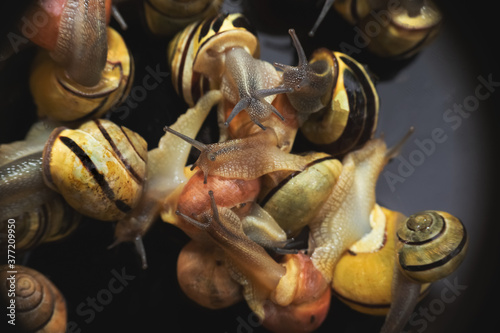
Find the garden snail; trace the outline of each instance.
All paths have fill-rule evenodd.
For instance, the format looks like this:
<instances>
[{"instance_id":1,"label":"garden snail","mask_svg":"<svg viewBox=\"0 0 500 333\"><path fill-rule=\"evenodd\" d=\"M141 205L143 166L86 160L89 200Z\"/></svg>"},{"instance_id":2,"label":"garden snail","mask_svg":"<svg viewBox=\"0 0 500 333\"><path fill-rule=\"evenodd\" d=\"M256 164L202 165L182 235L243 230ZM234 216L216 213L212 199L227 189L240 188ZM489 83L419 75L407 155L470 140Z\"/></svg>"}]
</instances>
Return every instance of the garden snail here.
<instances>
[{"instance_id":1,"label":"garden snail","mask_svg":"<svg viewBox=\"0 0 500 333\"><path fill-rule=\"evenodd\" d=\"M234 277L243 287L243 294L249 306L263 321L264 326L275 331L311 331L320 326L328 311L330 302L330 289L320 272L316 270L308 257L301 253L285 256L283 264L277 262L259 245L250 239L244 234L239 217L231 210L223 207L218 208L215 202L213 191L209 191L211 202L211 210L203 213L195 219L179 212L183 219L204 231L211 237L216 244L222 248L227 258L231 263Z\"/></svg>"},{"instance_id":2,"label":"garden snail","mask_svg":"<svg viewBox=\"0 0 500 333\"><path fill-rule=\"evenodd\" d=\"M271 103L273 99L272 95L289 91L289 88L273 88L279 83L279 77L272 65L264 61L256 59L260 52L259 43L246 18L241 14L223 14L192 24L176 35L169 45L168 52L168 61L171 67L173 84L177 92L189 105L193 105L204 91L210 89L220 89L225 99L235 105L233 111L225 121L226 126L239 111L246 110L254 122L263 128L262 121L270 117L272 113L283 118Z\"/></svg>"},{"instance_id":3,"label":"garden snail","mask_svg":"<svg viewBox=\"0 0 500 333\"><path fill-rule=\"evenodd\" d=\"M39 272L33 269L16 264L15 269L9 268L6 264L0 267L0 299L3 307L7 307L7 317L13 319L9 315L11 312L9 307L14 306L14 319L15 326L22 332L66 332L67 316L66 301L57 288L49 279Z\"/></svg>"},{"instance_id":4,"label":"garden snail","mask_svg":"<svg viewBox=\"0 0 500 333\"><path fill-rule=\"evenodd\" d=\"M401 146L413 131L412 128L401 142L391 149L387 149L385 142L381 139L373 139L369 141L360 149L347 154L342 161L342 170L329 197L309 225L311 231L310 235L311 243L313 248L311 258L317 269L321 271L327 281L331 282L334 274L334 268L341 255L345 251L357 241L372 230L370 223L370 215L375 204L375 187L379 174L387 162L397 154Z\"/></svg>"},{"instance_id":5,"label":"garden snail","mask_svg":"<svg viewBox=\"0 0 500 333\"><path fill-rule=\"evenodd\" d=\"M223 2L222 0L144 0L144 10L146 22L149 29L153 34L163 36L169 36L174 34L181 30L193 22L201 20L207 17L213 16L218 13Z\"/></svg>"},{"instance_id":6,"label":"garden snail","mask_svg":"<svg viewBox=\"0 0 500 333\"><path fill-rule=\"evenodd\" d=\"M72 207L83 214L104 221L112 221L125 217L138 202L141 195L146 174L147 144L141 136L127 128L118 126L107 120L93 120L83 124L77 129L69 129L65 127L58 127L53 131L44 148L43 157L43 176L46 184L53 189L61 194Z\"/></svg>"},{"instance_id":7,"label":"garden snail","mask_svg":"<svg viewBox=\"0 0 500 333\"><path fill-rule=\"evenodd\" d=\"M304 52L294 30L290 29L289 31L298 54L299 60L298 66L294 67L275 63L275 66L283 69L282 79L283 79L282 87L293 89L287 95L291 103L297 110L302 133L310 141L319 145L320 150L336 155L340 155L360 147L372 137L377 125L379 106L379 97L369 74L364 67L351 57L339 52L333 52L323 48L316 50L308 63Z\"/></svg>"},{"instance_id":8,"label":"garden snail","mask_svg":"<svg viewBox=\"0 0 500 333\"><path fill-rule=\"evenodd\" d=\"M291 170L303 170L314 157L308 156L302 156L284 152L277 147L277 137L272 129L262 133L257 133L246 138L236 139L206 145L183 134L175 131L165 126L166 130L178 136L191 144L200 151L200 155L193 167L198 167L203 171L206 183L208 175L215 175L229 178L254 179L274 171Z\"/></svg>"},{"instance_id":9,"label":"garden snail","mask_svg":"<svg viewBox=\"0 0 500 333\"><path fill-rule=\"evenodd\" d=\"M406 0L402 1L372 0L326 0L318 18L308 35L313 36L319 25L332 5L349 23L359 26L366 36L365 41L369 50L375 54L382 57L407 58L417 53L435 38L439 29L442 17L440 12L432 0Z\"/></svg>"}]
</instances>

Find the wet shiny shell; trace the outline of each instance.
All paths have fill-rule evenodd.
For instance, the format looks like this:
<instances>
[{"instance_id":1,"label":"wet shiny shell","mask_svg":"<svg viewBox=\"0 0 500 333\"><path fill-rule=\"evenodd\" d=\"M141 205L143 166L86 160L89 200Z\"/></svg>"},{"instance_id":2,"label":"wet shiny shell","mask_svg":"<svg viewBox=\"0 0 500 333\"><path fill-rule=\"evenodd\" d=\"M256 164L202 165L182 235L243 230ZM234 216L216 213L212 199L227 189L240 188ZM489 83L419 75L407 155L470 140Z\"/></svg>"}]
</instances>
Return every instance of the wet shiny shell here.
<instances>
[{"instance_id":1,"label":"wet shiny shell","mask_svg":"<svg viewBox=\"0 0 500 333\"><path fill-rule=\"evenodd\" d=\"M358 148L368 141L373 135L377 125L379 108L379 99L378 94L368 72L362 65L352 58L340 52L334 52L323 48L315 51L309 63L314 63L318 61L325 61L333 68L332 72L337 73L334 82L334 87L332 95L326 98L331 98L331 102L324 109L310 115L307 121L302 125L301 130L305 137L313 143L318 145L319 150L335 155L343 154Z\"/></svg>"},{"instance_id":2,"label":"wet shiny shell","mask_svg":"<svg viewBox=\"0 0 500 333\"><path fill-rule=\"evenodd\" d=\"M167 36L172 35L183 29L190 24L208 17L216 15L222 5L223 0L146 0L144 3L144 11L147 24L152 33L158 35Z\"/></svg>"},{"instance_id":3,"label":"wet shiny shell","mask_svg":"<svg viewBox=\"0 0 500 333\"><path fill-rule=\"evenodd\" d=\"M235 47L242 47L255 57L260 56L260 50L257 38L247 19L241 14L222 14L191 24L175 36L169 44L167 52L168 61L171 71L173 85L176 91L186 102L189 106L193 106L202 95L209 89L218 89L220 82L220 77L224 70L224 52Z\"/></svg>"},{"instance_id":4,"label":"wet shiny shell","mask_svg":"<svg viewBox=\"0 0 500 333\"><path fill-rule=\"evenodd\" d=\"M56 241L68 236L77 228L82 216L69 206L60 195L56 195L53 199L47 202L31 211L27 212L20 216L14 218L16 222L16 250L23 251L29 250L43 243ZM8 226L6 221L0 221L0 233L7 233Z\"/></svg>"},{"instance_id":5,"label":"wet shiny shell","mask_svg":"<svg viewBox=\"0 0 500 333\"><path fill-rule=\"evenodd\" d=\"M106 64L100 81L96 86L86 87L75 82L67 77L63 68L59 67L46 50L41 50L35 59L30 78L30 89L37 107L38 117L43 118L48 118L64 122L83 121L100 117L113 107L123 102L129 93L133 79L134 70L132 57L128 50L122 37L113 28L108 28L108 52Z\"/></svg>"},{"instance_id":6,"label":"wet shiny shell","mask_svg":"<svg viewBox=\"0 0 500 333\"><path fill-rule=\"evenodd\" d=\"M333 2L333 6L337 12L339 12L343 17L346 20L353 25L359 22L359 20L365 17L369 14L372 9L371 7L370 0L337 0Z\"/></svg>"},{"instance_id":7,"label":"wet shiny shell","mask_svg":"<svg viewBox=\"0 0 500 333\"><path fill-rule=\"evenodd\" d=\"M439 211L423 211L409 217L397 232L397 236L401 244L401 248L398 252L399 260L402 270L409 278L422 283L436 281L447 276L456 270L463 260L467 251L468 243L468 239L465 227L459 219L445 212Z\"/></svg>"},{"instance_id":8,"label":"wet shiny shell","mask_svg":"<svg viewBox=\"0 0 500 333\"><path fill-rule=\"evenodd\" d=\"M16 327L23 332L66 332L67 316L66 302L57 287L41 273L33 269L16 264L15 271L15 319ZM12 271L6 264L0 267L0 300L3 308L10 305L10 296L9 298L10 280L6 279L12 276Z\"/></svg>"},{"instance_id":9,"label":"wet shiny shell","mask_svg":"<svg viewBox=\"0 0 500 333\"><path fill-rule=\"evenodd\" d=\"M385 232L384 240L380 247L366 252L355 252L352 247L340 259L336 266L333 277L332 284L333 294L350 307L355 310L364 313L374 315L386 315L391 305L391 288L396 257L395 252L396 234L395 232L396 224L406 218L400 213L381 207L381 212L385 215L386 221L384 226ZM423 285L421 291L423 297L430 284Z\"/></svg>"},{"instance_id":10,"label":"wet shiny shell","mask_svg":"<svg viewBox=\"0 0 500 333\"><path fill-rule=\"evenodd\" d=\"M401 7L396 10L392 10L390 15L377 15L384 20L381 24L382 28L375 36L370 36L370 42L367 46L370 51L382 57L407 58L412 56L434 40L438 33L442 19L441 13L431 1L426 1L419 14L419 15L412 16L405 10ZM360 24L360 30L369 33L368 24L375 19L369 14Z\"/></svg>"},{"instance_id":11,"label":"wet shiny shell","mask_svg":"<svg viewBox=\"0 0 500 333\"><path fill-rule=\"evenodd\" d=\"M286 233L288 237L292 237L298 234L302 228L310 222L330 194L342 169L342 163L326 154L320 153L315 153L317 159L310 163L308 167L304 170L287 174L277 185L270 188L264 188L261 194L262 198L260 204L275 220Z\"/></svg>"},{"instance_id":12,"label":"wet shiny shell","mask_svg":"<svg viewBox=\"0 0 500 333\"><path fill-rule=\"evenodd\" d=\"M46 184L62 194L66 201L75 209L85 215L101 220L116 220L122 218L136 205L141 194L146 173L147 145L144 139L136 133L124 127L120 127L107 120L95 120L86 123L78 129L74 130L61 127L54 130L45 147L43 157L43 173Z\"/></svg>"}]
</instances>

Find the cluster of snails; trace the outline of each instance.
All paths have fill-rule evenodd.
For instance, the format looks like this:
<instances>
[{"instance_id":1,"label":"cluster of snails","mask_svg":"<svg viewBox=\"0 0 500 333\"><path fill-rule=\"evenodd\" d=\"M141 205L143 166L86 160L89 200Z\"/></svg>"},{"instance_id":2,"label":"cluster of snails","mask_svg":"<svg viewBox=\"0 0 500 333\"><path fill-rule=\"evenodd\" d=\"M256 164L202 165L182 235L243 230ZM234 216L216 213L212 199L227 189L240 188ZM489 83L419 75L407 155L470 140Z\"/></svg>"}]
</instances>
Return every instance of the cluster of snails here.
<instances>
[{"instance_id":1,"label":"cluster of snails","mask_svg":"<svg viewBox=\"0 0 500 333\"><path fill-rule=\"evenodd\" d=\"M397 155L404 141L389 149L381 138L374 138L379 110L378 92L366 68L350 56L323 48L315 51L309 61L293 29L288 30L298 54L298 66L261 61L259 40L244 15L219 13L222 0L196 2L144 0L144 16L150 31L160 36L172 36L166 53L174 89L190 108L168 127L155 149L150 149L140 134L101 117L128 97L134 75L134 61L120 33L108 26L111 14L120 17L110 0L35 1L26 14L31 16L42 9L54 22L31 40L40 47L30 78L30 87L40 118L24 140L0 146L0 232L6 233L8 219L18 220L17 251L27 251L44 242L59 240L75 230L83 215L102 221L116 221L114 246L122 242L134 242L146 269L147 263L142 238L158 219L182 229L191 239L178 254L177 275L182 291L195 302L210 309L221 309L244 300L269 331L311 332L320 326L328 313L332 294L359 312L387 316L382 332L401 332L415 305L432 283L453 273L464 258L468 242L465 228L458 218L442 211L425 211L407 217L376 204L375 184L386 163ZM383 33L371 52L391 57L412 55L432 39L441 18L433 4L423 1L403 1ZM20 303L32 289L46 288L58 314L44 323L33 323L30 314L20 318L29 332L44 326L48 332L65 332L66 311L63 297L42 274L17 264L16 299ZM333 6L354 24L362 24L370 11L388 8L390 1L337 1ZM217 112L219 142L205 144L194 139L211 111ZM321 151L295 155L292 149L298 131ZM195 164L187 165L192 146L200 152ZM11 269L2 265L0 275L3 282ZM323 15L333 3L326 1ZM2 299L7 294L2 281Z\"/></svg>"}]
</instances>

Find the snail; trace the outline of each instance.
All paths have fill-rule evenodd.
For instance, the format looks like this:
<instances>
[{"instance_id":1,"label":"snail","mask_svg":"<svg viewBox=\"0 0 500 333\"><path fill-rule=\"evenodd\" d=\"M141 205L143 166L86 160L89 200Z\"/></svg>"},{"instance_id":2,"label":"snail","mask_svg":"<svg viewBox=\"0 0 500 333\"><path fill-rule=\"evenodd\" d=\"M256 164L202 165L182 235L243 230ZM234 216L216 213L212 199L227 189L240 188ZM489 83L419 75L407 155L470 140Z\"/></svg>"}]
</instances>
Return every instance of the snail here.
<instances>
[{"instance_id":1,"label":"snail","mask_svg":"<svg viewBox=\"0 0 500 333\"><path fill-rule=\"evenodd\" d=\"M170 36L176 33L192 23L217 14L221 7L223 2L222 0L144 0L144 10L146 22L149 29L153 34L161 36Z\"/></svg>"},{"instance_id":2,"label":"snail","mask_svg":"<svg viewBox=\"0 0 500 333\"><path fill-rule=\"evenodd\" d=\"M147 145L145 141L141 136L125 127L119 126L108 120L93 120L83 124L77 129L71 129L64 127L59 127L53 130L44 148L42 165L44 181L51 188L60 193L64 198L74 209L83 214L104 221L112 221L122 218L135 207L141 195L146 175Z\"/></svg>"},{"instance_id":3,"label":"snail","mask_svg":"<svg viewBox=\"0 0 500 333\"><path fill-rule=\"evenodd\" d=\"M382 333L395 332L401 331L410 317L413 310L418 300L419 291L423 283L431 283L448 276L456 270L465 258L468 246L468 239L465 227L459 219L446 212L440 211L422 211L408 217L399 227L397 234L398 241L396 262L394 270L392 304L381 331Z\"/></svg>"},{"instance_id":4,"label":"snail","mask_svg":"<svg viewBox=\"0 0 500 333\"><path fill-rule=\"evenodd\" d=\"M253 121L263 129L262 121L270 117L273 113L283 120L283 116L271 104L274 95L288 91L288 88L274 88L279 81L279 77L271 63L256 59L260 52L259 42L246 18L241 13L234 14L223 14L194 23L176 35L169 45L168 50L168 61L171 67L173 84L178 94L185 100L188 105L193 105L203 92L210 89L218 89L222 91L224 97L234 105L234 109L226 120L221 122L227 127L231 120L242 110L246 110Z\"/></svg>"},{"instance_id":5,"label":"snail","mask_svg":"<svg viewBox=\"0 0 500 333\"><path fill-rule=\"evenodd\" d=\"M326 14L332 6L350 23L358 26L365 35L365 41L369 50L375 54L382 57L405 58L411 57L434 40L438 33L442 17L441 13L432 0L406 0L402 1L372 0L326 0L319 16L309 34L312 37Z\"/></svg>"},{"instance_id":6,"label":"snail","mask_svg":"<svg viewBox=\"0 0 500 333\"><path fill-rule=\"evenodd\" d=\"M282 78L283 82L281 86L284 89L288 88L294 90L286 94L297 111L302 132L307 139L315 144L319 145L320 150L336 155L340 155L360 147L372 137L377 125L379 106L379 98L373 82L369 74L363 66L351 57L339 52L333 52L324 48L316 50L308 63L304 52L294 30L290 28L289 32L299 57L299 62L296 67L275 63L277 67L283 69Z\"/></svg>"},{"instance_id":7,"label":"snail","mask_svg":"<svg viewBox=\"0 0 500 333\"><path fill-rule=\"evenodd\" d=\"M7 308L7 317L13 320L16 328L23 332L66 332L67 316L66 301L56 286L45 276L41 273L33 269L21 265L17 265L13 268L3 264L0 268L0 299L3 307Z\"/></svg>"},{"instance_id":8,"label":"snail","mask_svg":"<svg viewBox=\"0 0 500 333\"><path fill-rule=\"evenodd\" d=\"M134 242L142 261L143 268L147 268L147 261L142 239L153 223L159 217L161 212L165 210L165 219L168 219L168 211L175 211L179 194L188 179L185 173L185 167L191 147L188 143L167 132L159 141L158 147L147 152L147 178L143 184L144 190L137 200L136 207L120 218L115 228L115 241L110 247L115 246L120 243L128 241ZM221 100L221 95L219 91L212 91L201 98L195 106L187 110L185 114L181 115L171 127L194 136L198 132L212 107Z\"/></svg>"},{"instance_id":9,"label":"snail","mask_svg":"<svg viewBox=\"0 0 500 333\"><path fill-rule=\"evenodd\" d=\"M124 101L130 91L134 74L134 65L132 57L123 39L117 31L109 26L103 36L107 36L105 50L103 67L99 69L97 83L90 85L85 85L75 80L66 74L67 70L54 61L46 50L40 50L34 61L30 78L30 89L36 105L38 116L42 118L48 118L62 122L80 123L86 120L100 117L113 107L118 105ZM85 68L80 62L77 68Z\"/></svg>"},{"instance_id":10,"label":"snail","mask_svg":"<svg viewBox=\"0 0 500 333\"><path fill-rule=\"evenodd\" d=\"M165 130L173 133L192 145L200 151L200 155L191 168L198 167L203 171L205 184L209 174L229 178L250 179L254 179L274 171L291 170L303 170L308 163L314 158L310 156L302 156L284 152L277 147L277 139L276 135L272 129L243 138L230 140L206 145L183 134L165 126Z\"/></svg>"},{"instance_id":11,"label":"snail","mask_svg":"<svg viewBox=\"0 0 500 333\"><path fill-rule=\"evenodd\" d=\"M413 127L398 144L391 149L387 149L385 142L380 138L370 140L360 149L347 154L342 161L342 170L330 195L313 220L309 223L312 252L311 258L317 269L321 271L328 282L332 281L335 266L341 255L357 241L372 230L370 223L370 215L375 203L375 186L379 175L386 163L398 153L404 143L413 131Z\"/></svg>"},{"instance_id":12,"label":"snail","mask_svg":"<svg viewBox=\"0 0 500 333\"><path fill-rule=\"evenodd\" d=\"M218 208L215 202L213 191L209 191L211 209L194 218L177 211L182 218L208 234L213 241L221 248L232 266L233 276L243 287L243 294L249 306L263 321L263 325L277 332L280 324L283 330L299 331L297 330L311 331L318 327L325 318L329 308L330 294L330 289L320 272L316 270L308 257L302 253L285 256L282 264L277 262L259 245L247 237L243 231L243 227L239 218L232 210L224 207Z\"/></svg>"}]
</instances>

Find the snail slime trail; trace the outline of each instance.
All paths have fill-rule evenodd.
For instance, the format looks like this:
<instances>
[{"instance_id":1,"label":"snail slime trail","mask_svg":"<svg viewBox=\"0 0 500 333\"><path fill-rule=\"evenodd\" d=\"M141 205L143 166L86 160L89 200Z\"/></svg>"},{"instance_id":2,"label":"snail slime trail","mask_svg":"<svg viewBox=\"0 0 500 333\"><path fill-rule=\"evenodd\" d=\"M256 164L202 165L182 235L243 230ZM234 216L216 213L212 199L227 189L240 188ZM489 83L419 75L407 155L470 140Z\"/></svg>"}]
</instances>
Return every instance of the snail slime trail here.
<instances>
[{"instance_id":1,"label":"snail slime trail","mask_svg":"<svg viewBox=\"0 0 500 333\"><path fill-rule=\"evenodd\" d=\"M9 299L7 309L8 324L15 325L16 315L16 301L15 297L16 293L16 272L15 242L16 244L15 235L15 219L8 219L7 224L8 231L7 242L7 261L8 267L7 276L6 281L7 279L7 298Z\"/></svg>"}]
</instances>

